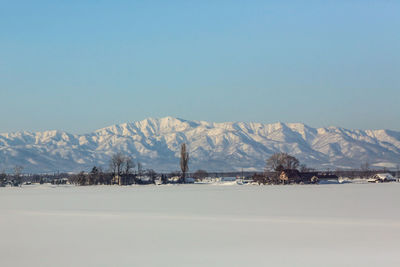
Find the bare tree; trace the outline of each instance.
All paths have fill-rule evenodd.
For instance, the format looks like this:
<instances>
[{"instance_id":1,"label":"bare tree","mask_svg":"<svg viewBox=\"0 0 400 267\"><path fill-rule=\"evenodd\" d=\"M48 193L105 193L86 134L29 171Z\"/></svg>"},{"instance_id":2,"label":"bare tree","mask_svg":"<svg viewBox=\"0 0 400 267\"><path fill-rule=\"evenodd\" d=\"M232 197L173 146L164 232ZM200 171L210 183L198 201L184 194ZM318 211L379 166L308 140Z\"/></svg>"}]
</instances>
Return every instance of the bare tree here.
<instances>
[{"instance_id":1,"label":"bare tree","mask_svg":"<svg viewBox=\"0 0 400 267\"><path fill-rule=\"evenodd\" d=\"M299 160L293 156L286 154L285 161L284 165L283 166L287 169L297 169L299 166Z\"/></svg>"},{"instance_id":2,"label":"bare tree","mask_svg":"<svg viewBox=\"0 0 400 267\"><path fill-rule=\"evenodd\" d=\"M119 177L122 173L123 165L125 161L125 158L123 154L119 152L115 154L114 153L111 159L110 165L112 171L115 177L117 174Z\"/></svg>"},{"instance_id":3,"label":"bare tree","mask_svg":"<svg viewBox=\"0 0 400 267\"><path fill-rule=\"evenodd\" d=\"M368 161L364 162L366 163L361 164L361 176L364 177L368 177L369 175L370 169L370 165Z\"/></svg>"},{"instance_id":4,"label":"bare tree","mask_svg":"<svg viewBox=\"0 0 400 267\"><path fill-rule=\"evenodd\" d=\"M77 175L76 179L78 183L78 184L82 186L87 184L87 178L84 172L83 171L78 174Z\"/></svg>"},{"instance_id":5,"label":"bare tree","mask_svg":"<svg viewBox=\"0 0 400 267\"><path fill-rule=\"evenodd\" d=\"M2 187L6 186L7 182L7 175L4 170L0 173L0 187Z\"/></svg>"},{"instance_id":6,"label":"bare tree","mask_svg":"<svg viewBox=\"0 0 400 267\"><path fill-rule=\"evenodd\" d=\"M131 171L135 166L135 164L132 158L133 157L127 156L126 155L124 165L124 169L123 173L122 178L123 179L122 184L127 185L132 183L132 175Z\"/></svg>"},{"instance_id":7,"label":"bare tree","mask_svg":"<svg viewBox=\"0 0 400 267\"><path fill-rule=\"evenodd\" d=\"M93 185L99 183L99 169L95 166L93 166L93 167L90 173L89 172L88 183L89 185Z\"/></svg>"},{"instance_id":8,"label":"bare tree","mask_svg":"<svg viewBox=\"0 0 400 267\"><path fill-rule=\"evenodd\" d=\"M131 169L135 168L135 164L132 158L133 157L127 156L125 158L124 174L127 175L129 175L131 173Z\"/></svg>"},{"instance_id":9,"label":"bare tree","mask_svg":"<svg viewBox=\"0 0 400 267\"><path fill-rule=\"evenodd\" d=\"M116 182L121 185L122 183L121 177L123 169L123 167L125 163L125 157L122 153L118 152L118 153L112 155L112 157L110 161L110 168L113 174L113 178L118 180Z\"/></svg>"},{"instance_id":10,"label":"bare tree","mask_svg":"<svg viewBox=\"0 0 400 267\"><path fill-rule=\"evenodd\" d=\"M143 175L143 167L141 163L139 161L137 164L137 174L139 177Z\"/></svg>"},{"instance_id":11,"label":"bare tree","mask_svg":"<svg viewBox=\"0 0 400 267\"><path fill-rule=\"evenodd\" d=\"M296 158L286 153L281 152L279 153L275 153L269 158L268 159L266 163L266 170L264 171L272 170L279 171L277 170L286 169L297 169L299 166L299 160Z\"/></svg>"},{"instance_id":12,"label":"bare tree","mask_svg":"<svg viewBox=\"0 0 400 267\"><path fill-rule=\"evenodd\" d=\"M152 169L148 169L147 171L146 169L146 174L149 178L150 176L150 179L151 183L155 183L155 180L157 176L157 173Z\"/></svg>"},{"instance_id":13,"label":"bare tree","mask_svg":"<svg viewBox=\"0 0 400 267\"><path fill-rule=\"evenodd\" d=\"M70 183L83 186L83 185L87 185L90 178L89 178L83 171L78 174L71 175L69 178Z\"/></svg>"},{"instance_id":14,"label":"bare tree","mask_svg":"<svg viewBox=\"0 0 400 267\"><path fill-rule=\"evenodd\" d=\"M22 178L21 174L23 169L23 166L17 165L14 168L14 173L15 185L19 185L19 187L22 183Z\"/></svg>"},{"instance_id":15,"label":"bare tree","mask_svg":"<svg viewBox=\"0 0 400 267\"><path fill-rule=\"evenodd\" d=\"M187 173L189 169L188 165L189 161L189 154L187 151L186 145L184 142L181 146L181 150L180 155L181 155L180 160L180 165L182 174L181 179L181 183L184 183L185 181L186 173Z\"/></svg>"}]
</instances>

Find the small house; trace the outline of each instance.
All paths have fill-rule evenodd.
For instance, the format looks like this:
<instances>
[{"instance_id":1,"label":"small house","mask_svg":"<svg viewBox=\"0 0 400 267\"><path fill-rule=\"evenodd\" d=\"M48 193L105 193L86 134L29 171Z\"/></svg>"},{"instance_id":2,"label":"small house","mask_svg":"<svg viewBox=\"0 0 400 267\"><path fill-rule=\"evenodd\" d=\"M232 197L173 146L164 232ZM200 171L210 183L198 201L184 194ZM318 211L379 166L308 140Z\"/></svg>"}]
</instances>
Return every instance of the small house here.
<instances>
[{"instance_id":1,"label":"small house","mask_svg":"<svg viewBox=\"0 0 400 267\"><path fill-rule=\"evenodd\" d=\"M337 175L322 173L323 174L316 172L299 172L298 170L294 169L289 169L287 170L283 170L279 176L280 180L284 183L313 183L313 184L317 183L321 180L325 180L338 179Z\"/></svg>"},{"instance_id":2,"label":"small house","mask_svg":"<svg viewBox=\"0 0 400 267\"><path fill-rule=\"evenodd\" d=\"M116 175L112 178L111 184L113 184L122 185L122 181L121 176L117 175Z\"/></svg>"},{"instance_id":3,"label":"small house","mask_svg":"<svg viewBox=\"0 0 400 267\"><path fill-rule=\"evenodd\" d=\"M300 173L298 170L294 169L285 169L287 170L283 170L280 175L279 178L283 183L297 183L301 182L301 178Z\"/></svg>"},{"instance_id":4,"label":"small house","mask_svg":"<svg viewBox=\"0 0 400 267\"><path fill-rule=\"evenodd\" d=\"M329 181L336 180L337 183L339 179L339 177L337 175L328 173L319 173L317 177L318 177L318 182L322 180Z\"/></svg>"},{"instance_id":5,"label":"small house","mask_svg":"<svg viewBox=\"0 0 400 267\"><path fill-rule=\"evenodd\" d=\"M368 179L368 182L375 182L375 183L379 182L383 182L396 181L396 177L395 179L390 173L379 173L377 174L376 174L372 177Z\"/></svg>"}]
</instances>

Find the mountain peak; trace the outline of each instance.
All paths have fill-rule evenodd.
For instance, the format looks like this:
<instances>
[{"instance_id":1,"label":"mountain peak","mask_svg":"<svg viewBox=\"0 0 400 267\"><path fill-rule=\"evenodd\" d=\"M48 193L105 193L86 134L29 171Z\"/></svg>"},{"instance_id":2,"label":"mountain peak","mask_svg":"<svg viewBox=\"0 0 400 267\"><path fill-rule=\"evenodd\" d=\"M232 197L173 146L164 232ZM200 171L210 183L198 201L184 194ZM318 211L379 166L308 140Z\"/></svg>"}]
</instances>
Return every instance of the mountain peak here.
<instances>
[{"instance_id":1,"label":"mountain peak","mask_svg":"<svg viewBox=\"0 0 400 267\"><path fill-rule=\"evenodd\" d=\"M146 167L161 171L179 170L179 150L182 143L187 142L191 159L190 166L193 171L200 168L210 171L253 170L263 170L266 159L275 152L286 152L299 158L301 162L318 169L327 168L358 168L364 162L368 162L373 166L395 167L399 163L400 153L400 132L385 130L349 130L337 127L314 128L301 123L286 123L280 122L269 124L246 122L227 122L217 123L202 121L194 121L171 117L149 118L140 121L113 125L85 135L74 135L59 131L48 131L36 133L22 132L10 134L0 134L0 169L10 169L16 165L23 165L26 171L38 172L53 171L72 171L89 170L94 164L107 169L110 158L113 153L120 152L130 155Z\"/></svg>"}]
</instances>

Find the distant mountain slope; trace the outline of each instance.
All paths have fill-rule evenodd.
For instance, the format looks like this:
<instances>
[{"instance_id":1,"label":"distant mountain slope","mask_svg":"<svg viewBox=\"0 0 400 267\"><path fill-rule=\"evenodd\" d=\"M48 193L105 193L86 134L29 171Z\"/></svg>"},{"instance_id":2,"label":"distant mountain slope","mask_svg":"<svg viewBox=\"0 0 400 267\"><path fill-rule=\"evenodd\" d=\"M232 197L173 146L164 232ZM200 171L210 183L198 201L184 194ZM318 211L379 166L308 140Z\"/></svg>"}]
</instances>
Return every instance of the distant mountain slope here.
<instances>
[{"instance_id":1,"label":"distant mountain slope","mask_svg":"<svg viewBox=\"0 0 400 267\"><path fill-rule=\"evenodd\" d=\"M136 122L110 126L85 135L75 135L60 131L4 133L0 135L0 169L10 169L15 165L22 165L27 172L75 171L88 170L95 164L106 168L112 154L119 151L130 155L143 163L145 168L152 168L158 171L170 171L179 169L179 149L181 143L187 142L190 154L190 170L201 168L211 171L236 170L262 170L268 157L275 152L287 152L299 158L301 162L318 169L337 168L359 168L360 164L367 161L375 166L395 168L400 162L400 132L385 130L350 130L336 127L320 128L313 128L300 123L279 123L269 124L236 122L216 123L200 121L190 121L169 117L158 119L151 118Z\"/></svg>"}]
</instances>

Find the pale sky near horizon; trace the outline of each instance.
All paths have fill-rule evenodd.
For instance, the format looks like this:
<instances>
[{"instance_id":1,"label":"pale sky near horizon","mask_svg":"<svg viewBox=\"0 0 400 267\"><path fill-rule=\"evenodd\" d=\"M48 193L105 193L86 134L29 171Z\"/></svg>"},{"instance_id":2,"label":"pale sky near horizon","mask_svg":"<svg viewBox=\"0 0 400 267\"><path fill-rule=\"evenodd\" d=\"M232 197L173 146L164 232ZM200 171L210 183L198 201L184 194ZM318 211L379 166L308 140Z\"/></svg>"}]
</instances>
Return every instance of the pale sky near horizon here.
<instances>
[{"instance_id":1,"label":"pale sky near horizon","mask_svg":"<svg viewBox=\"0 0 400 267\"><path fill-rule=\"evenodd\" d=\"M302 122L314 127L335 126L356 129L400 129L400 1L154 1L0 1L0 132L27 130L34 131L57 129L75 133L84 133L113 124L141 120L145 118L171 116L192 120L221 121L288 122Z\"/></svg>"}]
</instances>

